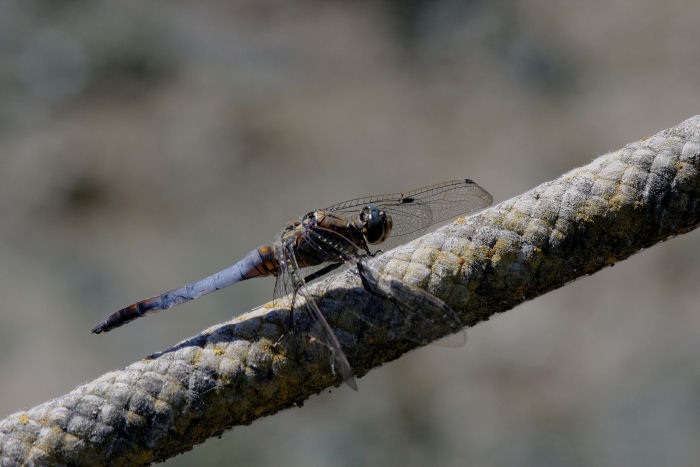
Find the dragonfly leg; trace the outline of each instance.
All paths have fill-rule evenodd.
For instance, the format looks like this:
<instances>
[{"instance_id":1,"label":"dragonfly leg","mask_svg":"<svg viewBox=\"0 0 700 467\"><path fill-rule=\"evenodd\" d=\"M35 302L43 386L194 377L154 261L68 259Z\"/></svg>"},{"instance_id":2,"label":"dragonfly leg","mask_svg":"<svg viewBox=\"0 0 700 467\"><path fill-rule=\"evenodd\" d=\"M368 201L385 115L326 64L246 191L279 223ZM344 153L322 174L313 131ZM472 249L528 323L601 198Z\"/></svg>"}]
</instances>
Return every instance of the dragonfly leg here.
<instances>
[{"instance_id":1,"label":"dragonfly leg","mask_svg":"<svg viewBox=\"0 0 700 467\"><path fill-rule=\"evenodd\" d=\"M307 283L313 280L326 274L331 271L335 270L343 264L342 262L336 262L338 263L333 263L305 277L304 280Z\"/></svg>"},{"instance_id":2,"label":"dragonfly leg","mask_svg":"<svg viewBox=\"0 0 700 467\"><path fill-rule=\"evenodd\" d=\"M369 282L366 275L367 275L362 262L358 260L356 262L358 274L361 280L363 286L366 291L375 296L382 299L386 299L389 298L393 302L390 298L379 292L375 291Z\"/></svg>"},{"instance_id":3,"label":"dragonfly leg","mask_svg":"<svg viewBox=\"0 0 700 467\"><path fill-rule=\"evenodd\" d=\"M401 308L395 299L391 296L385 293L375 289L370 283L367 277L367 273L363 264L362 261L357 260L356 262L358 274L359 275L364 289L372 295L378 298L383 300L387 300L392 303L395 308L400 311Z\"/></svg>"}]
</instances>

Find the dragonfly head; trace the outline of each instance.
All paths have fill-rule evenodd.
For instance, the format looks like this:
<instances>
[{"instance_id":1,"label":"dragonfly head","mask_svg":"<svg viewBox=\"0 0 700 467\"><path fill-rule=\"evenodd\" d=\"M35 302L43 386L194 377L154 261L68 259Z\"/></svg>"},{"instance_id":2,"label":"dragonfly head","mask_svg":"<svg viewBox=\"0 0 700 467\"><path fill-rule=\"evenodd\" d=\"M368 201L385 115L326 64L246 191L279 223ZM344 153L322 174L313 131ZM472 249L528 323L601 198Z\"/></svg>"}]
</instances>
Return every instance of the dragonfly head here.
<instances>
[{"instance_id":1,"label":"dragonfly head","mask_svg":"<svg viewBox=\"0 0 700 467\"><path fill-rule=\"evenodd\" d=\"M368 244L377 244L383 242L388 236L392 227L392 221L390 216L383 210L379 210L376 206L366 204L363 208L359 216L359 221L358 226L362 232L365 240Z\"/></svg>"}]
</instances>

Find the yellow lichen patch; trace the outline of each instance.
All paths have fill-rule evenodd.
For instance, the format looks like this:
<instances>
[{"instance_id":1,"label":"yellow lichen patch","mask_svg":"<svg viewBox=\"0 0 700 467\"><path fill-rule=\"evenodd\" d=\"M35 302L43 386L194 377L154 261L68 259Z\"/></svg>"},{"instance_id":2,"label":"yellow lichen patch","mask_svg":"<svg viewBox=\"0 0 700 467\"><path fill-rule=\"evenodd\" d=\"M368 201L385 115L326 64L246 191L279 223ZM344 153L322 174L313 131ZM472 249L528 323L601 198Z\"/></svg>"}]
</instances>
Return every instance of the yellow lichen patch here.
<instances>
[{"instance_id":1,"label":"yellow lichen patch","mask_svg":"<svg viewBox=\"0 0 700 467\"><path fill-rule=\"evenodd\" d=\"M505 238L499 238L496 242L493 247L493 255L491 259L492 263L498 263L502 261L512 261L517 254L515 246L512 241Z\"/></svg>"},{"instance_id":2,"label":"yellow lichen patch","mask_svg":"<svg viewBox=\"0 0 700 467\"><path fill-rule=\"evenodd\" d=\"M624 206L629 204L632 200L628 194L623 191L619 191L610 201L610 207L615 210L620 210Z\"/></svg>"},{"instance_id":3,"label":"yellow lichen patch","mask_svg":"<svg viewBox=\"0 0 700 467\"><path fill-rule=\"evenodd\" d=\"M203 352L200 351L196 353L196 354L192 360L192 364L194 368L197 368L200 361L202 360L203 356Z\"/></svg>"},{"instance_id":4,"label":"yellow lichen patch","mask_svg":"<svg viewBox=\"0 0 700 467\"><path fill-rule=\"evenodd\" d=\"M26 414L25 416L24 414L19 416L19 422L23 424L27 424L30 420L30 419Z\"/></svg>"},{"instance_id":5,"label":"yellow lichen patch","mask_svg":"<svg viewBox=\"0 0 700 467\"><path fill-rule=\"evenodd\" d=\"M646 141L652 136L649 136L642 138L641 142L642 141Z\"/></svg>"},{"instance_id":6,"label":"yellow lichen patch","mask_svg":"<svg viewBox=\"0 0 700 467\"><path fill-rule=\"evenodd\" d=\"M455 255L449 252L439 251L441 250L436 250L436 253L434 261L432 265L432 269L439 265L446 266L448 267L454 265L456 257Z\"/></svg>"},{"instance_id":7,"label":"yellow lichen patch","mask_svg":"<svg viewBox=\"0 0 700 467\"><path fill-rule=\"evenodd\" d=\"M578 213L581 219L590 223L603 214L603 208L602 203L592 200L586 200L578 211Z\"/></svg>"},{"instance_id":8,"label":"yellow lichen patch","mask_svg":"<svg viewBox=\"0 0 700 467\"><path fill-rule=\"evenodd\" d=\"M458 225L462 223L466 220L464 217L459 217L453 221L453 225Z\"/></svg>"},{"instance_id":9,"label":"yellow lichen patch","mask_svg":"<svg viewBox=\"0 0 700 467\"><path fill-rule=\"evenodd\" d=\"M218 347L214 349L214 354L218 356L222 355L224 354L224 350Z\"/></svg>"},{"instance_id":10,"label":"yellow lichen patch","mask_svg":"<svg viewBox=\"0 0 700 467\"><path fill-rule=\"evenodd\" d=\"M290 307L290 300L281 298L280 299L276 299L266 303L261 307L264 309L273 309L288 310Z\"/></svg>"},{"instance_id":11,"label":"yellow lichen patch","mask_svg":"<svg viewBox=\"0 0 700 467\"><path fill-rule=\"evenodd\" d=\"M493 248L494 253L501 254L502 254L508 251L510 246L510 242L505 238L499 238L494 245Z\"/></svg>"},{"instance_id":12,"label":"yellow lichen patch","mask_svg":"<svg viewBox=\"0 0 700 467\"><path fill-rule=\"evenodd\" d=\"M467 250L465 255L466 259L471 262L476 261L487 261L491 259L493 252L489 247L483 245L479 245L471 244Z\"/></svg>"},{"instance_id":13,"label":"yellow lichen patch","mask_svg":"<svg viewBox=\"0 0 700 467\"><path fill-rule=\"evenodd\" d=\"M502 222L503 227L510 230L519 231L523 228L520 226L522 225L524 220L525 220L530 216L520 211L514 210L509 213L506 219Z\"/></svg>"}]
</instances>

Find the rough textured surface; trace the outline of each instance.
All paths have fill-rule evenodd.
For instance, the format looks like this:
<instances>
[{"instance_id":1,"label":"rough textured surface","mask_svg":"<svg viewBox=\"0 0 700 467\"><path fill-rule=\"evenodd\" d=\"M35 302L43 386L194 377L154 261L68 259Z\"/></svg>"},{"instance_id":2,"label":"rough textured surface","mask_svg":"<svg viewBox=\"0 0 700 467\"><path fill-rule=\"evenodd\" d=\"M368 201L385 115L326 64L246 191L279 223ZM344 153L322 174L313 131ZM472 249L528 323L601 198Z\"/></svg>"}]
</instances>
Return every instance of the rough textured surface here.
<instances>
[{"instance_id":1,"label":"rough textured surface","mask_svg":"<svg viewBox=\"0 0 700 467\"><path fill-rule=\"evenodd\" d=\"M554 180L470 218L461 220L371 261L372 266L382 274L382 283L406 303L413 302L415 307L430 308L430 298L415 291L414 286L425 288L452 306L465 324L470 326L586 274L590 274L655 243L695 228L700 221L700 116L601 157ZM307 334L288 330L288 311L265 306L226 324L217 325L165 351L105 375L58 398L10 416L0 422L0 464L91 465L145 464L168 458L232 427L301 403L311 395L340 382L332 373L324 346L308 344ZM347 272L321 283L314 288L358 376L418 345L445 334L451 329L435 319L401 313L390 303L367 294L354 274Z\"/></svg>"}]
</instances>

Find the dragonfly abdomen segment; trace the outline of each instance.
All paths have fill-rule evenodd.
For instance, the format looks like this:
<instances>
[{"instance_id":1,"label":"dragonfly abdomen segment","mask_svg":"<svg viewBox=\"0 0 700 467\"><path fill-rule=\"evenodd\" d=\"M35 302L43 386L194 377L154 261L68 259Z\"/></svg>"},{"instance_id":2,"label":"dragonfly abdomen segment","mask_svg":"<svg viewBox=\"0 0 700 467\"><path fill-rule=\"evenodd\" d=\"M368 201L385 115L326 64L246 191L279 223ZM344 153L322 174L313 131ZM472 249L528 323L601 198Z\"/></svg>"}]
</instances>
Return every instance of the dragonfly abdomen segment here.
<instances>
[{"instance_id":1,"label":"dragonfly abdomen segment","mask_svg":"<svg viewBox=\"0 0 700 467\"><path fill-rule=\"evenodd\" d=\"M160 295L143 300L119 310L92 329L92 333L106 332L147 314L170 308L244 280L260 276L276 274L279 268L279 263L274 256L273 249L267 246L262 246L253 250L236 264L202 279L179 288L171 290Z\"/></svg>"},{"instance_id":2,"label":"dragonfly abdomen segment","mask_svg":"<svg viewBox=\"0 0 700 467\"><path fill-rule=\"evenodd\" d=\"M229 269L236 267L241 271L241 279L232 283L255 277L276 274L279 268L279 263L274 254L274 248L267 246L262 246L253 250L241 260ZM221 273L228 271L224 269Z\"/></svg>"}]
</instances>

